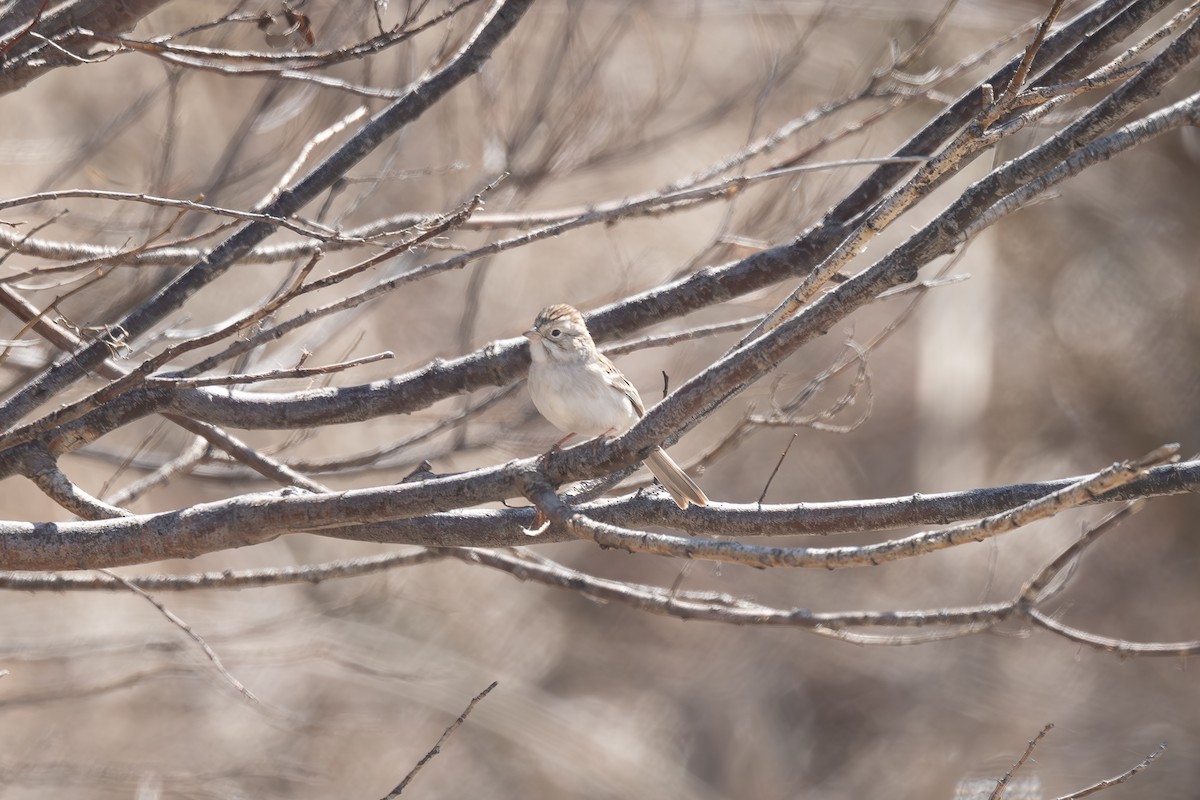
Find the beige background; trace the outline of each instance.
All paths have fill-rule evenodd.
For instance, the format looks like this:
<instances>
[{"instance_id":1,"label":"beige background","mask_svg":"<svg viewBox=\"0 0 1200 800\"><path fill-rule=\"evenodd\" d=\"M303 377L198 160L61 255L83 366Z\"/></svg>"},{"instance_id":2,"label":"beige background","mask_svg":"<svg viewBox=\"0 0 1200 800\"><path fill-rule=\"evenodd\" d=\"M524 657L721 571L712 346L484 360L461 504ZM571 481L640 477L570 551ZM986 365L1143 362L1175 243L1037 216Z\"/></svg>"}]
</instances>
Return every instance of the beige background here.
<instances>
[{"instance_id":1,"label":"beige background","mask_svg":"<svg viewBox=\"0 0 1200 800\"><path fill-rule=\"evenodd\" d=\"M1046 722L1056 725L1026 770L1053 797L1120 772L1168 740L1161 763L1106 796L1190 797L1200 780L1200 681L1184 660L1120 659L1015 626L960 640L902 648L862 648L793 631L687 623L600 604L455 562L318 586L162 595L211 644L232 672L279 713L257 711L220 681L197 648L143 600L128 594L6 594L0 622L0 797L380 797L398 782L479 689L500 683L407 791L412 797L759 798L950 797L965 778L1001 775ZM1054 200L1024 211L982 234L952 271L971 279L931 292L918 314L871 359L873 414L847 435L801 428L767 501L846 499L933 492L1081 474L1174 440L1198 450L1198 142L1174 132L1064 184ZM505 166L514 174L488 199L488 211L557 209L651 191L703 169L799 114L856 90L887 62L890 39L908 47L932 20L937 4L677 3L545 3L532 12L485 70L350 174L434 169L433 173L349 188L329 220L350 226L402 211L450 211ZM0 100L3 195L76 187L145 191L245 208L264 195L307 140L363 99L289 82L268 99L260 79L185 73L173 108L162 63L127 53L97 65L59 70ZM797 235L868 168L815 172L741 193L734 204L580 230L408 287L356 315L335 319L272 349L249 367L289 366L303 347L320 363L391 348L397 359L339 375L337 383L363 382L518 334L547 302L592 308L700 266L718 264ZM696 563L685 584L820 610L929 608L1005 598L1104 508L1068 514L991 542L865 571L768 571ZM1059 606L1069 622L1105 635L1157 641L1200 638L1195 497L1160 498L1090 551ZM537 453L557 438L520 393L469 426L463 442L448 433L383 470L320 477L339 488L394 482L425 457L441 472ZM353 453L402 436L458 407L457 399L414 415L311 433L247 432L248 441L295 458ZM1036 17L1045 4L968 2L959 7L914 72L952 65ZM93 493L145 474L116 460L148 437L139 465L174 457L187 441L150 418L63 463ZM74 200L21 212L35 222L66 206L71 213L41 236L123 245L167 224L170 212ZM977 69L817 152L814 160L884 155L984 72ZM698 478L711 497L748 503L756 499L791 432L760 430ZM297 535L283 542L125 573L294 564L375 552L381 549ZM240 265L195 299L184 328L217 322L275 290L289 265ZM728 336L619 358L646 398L657 398L664 368L677 386L735 340ZM831 361L848 333L864 340L896 316L905 300L879 302L780 366L785 386L798 388ZM540 552L601 576L670 584L678 564L565 543ZM103 322L170 271L118 271L67 305L75 324ZM353 61L333 73L356 83L399 87L422 70L441 40L435 32L364 65ZM212 467L137 501L136 510L168 509L269 486ZM875 260L990 167L1051 130L1023 131L886 233L855 266ZM373 32L369 3L307 5L321 46L334 47ZM686 462L772 391L765 379L687 436L673 452ZM8 519L67 519L26 480L0 484L0 512ZM859 102L788 141L752 171L801 151L881 106ZM148 18L133 34L144 39L213 17L215 4L179 1ZM782 286L662 325L661 330L764 312L790 288ZM255 119L224 185L210 189L216 167L246 119ZM464 294L475 269L485 269L472 330L459 325ZM264 50L250 25L197 41ZM148 108L111 139L96 140L149 92ZM44 281L27 295L43 306L64 289ZM1167 90L1170 98L1198 88L1194 70ZM361 253L332 253L323 268L353 263ZM471 246L494 234L470 233L447 240ZM469 30L477 10L457 21L453 37ZM0 335L13 336L20 325L1 318ZM6 271L40 263L13 257ZM9 365L9 386L28 374Z\"/></svg>"}]
</instances>

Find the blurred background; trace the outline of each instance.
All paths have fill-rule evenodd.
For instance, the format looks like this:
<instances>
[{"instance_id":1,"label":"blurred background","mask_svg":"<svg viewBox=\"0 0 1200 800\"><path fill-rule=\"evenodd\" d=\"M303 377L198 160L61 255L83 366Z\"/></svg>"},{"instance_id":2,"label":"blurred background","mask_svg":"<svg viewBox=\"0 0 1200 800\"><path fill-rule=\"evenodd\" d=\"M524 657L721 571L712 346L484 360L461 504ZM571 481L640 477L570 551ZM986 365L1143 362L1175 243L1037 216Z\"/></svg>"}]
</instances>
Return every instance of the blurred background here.
<instances>
[{"instance_id":1,"label":"blurred background","mask_svg":"<svg viewBox=\"0 0 1200 800\"><path fill-rule=\"evenodd\" d=\"M220 679L194 643L133 593L5 594L0 617L0 797L381 797L397 783L480 689L499 683L405 793L422 797L743 798L968 797L971 779L1001 776L1047 722L1056 726L1021 773L1050 798L1129 769L1166 740L1161 760L1107 797L1191 797L1200 783L1200 681L1185 660L1121 659L1016 625L957 640L906 647L861 647L785 629L752 629L655 617L454 562L440 563L310 586L161 594L270 710L254 709ZM828 104L841 103L742 168L883 156L1025 44L1029 34L1001 43L1045 12L1048 2L959 2L906 75L947 74L918 91L886 74L894 53L917 44L944 8L940 2L553 2L538 3L482 71L357 167L329 200L305 209L306 216L347 230L395 215L450 213L504 171L509 176L486 196L486 213L553 212L651 192L705 171L788 122ZM1084 474L1177 440L1187 456L1199 450L1200 142L1191 129L1169 133L1059 186L1053 199L1004 220L972 240L948 271L969 278L937 288L869 359L870 383L834 420L845 432L801 426L765 501L841 500L936 492ZM6 197L70 188L141 192L247 209L269 193L309 140L362 105L377 111L387 99L311 82L188 69L138 52L48 74L0 99L0 161ZM586 227L405 286L380 300L305 328L238 365L246 372L394 350L396 359L341 373L332 382L357 385L518 335L546 303L567 302L585 310L792 239L869 172L867 166L800 172L685 211ZM1004 600L1106 508L1086 508L981 544L867 570L768 572L696 562L682 584L813 610L922 609ZM1092 549L1055 607L1067 622L1100 634L1143 641L1200 639L1196 497L1158 498ZM315 475L336 489L394 483L427 458L440 473L539 453L559 437L519 389L471 420L362 466ZM2 212L42 240L126 247L210 232L213 220L147 205L72 198ZM80 330L110 322L188 264L121 267L102 274L28 272L55 263L18 253L3 263L3 279ZM912 294L873 303L684 436L672 453L686 465L742 419L801 388L842 354L846 338L863 342L899 318ZM67 474L97 496L117 491L193 446L186 434L149 417L62 461ZM468 402L460 397L411 415L310 431L235 431L290 464L348 458L433 426ZM484 13L481 3L406 44L322 72L355 87L401 88L452 52ZM128 575L297 564L380 552L388 548L297 535L265 545L121 571ZM755 429L698 474L712 499L756 501L793 430ZM175 333L213 325L275 292L297 263L238 264L169 323ZM691 377L738 339L735 332L617 358L648 400ZM129 505L133 511L166 510L274 486L215 457ZM875 242L853 267L871 264L992 167L1046 137L1062 119L1051 119L986 154ZM602 576L670 586L681 565L572 543L537 547L543 555ZM318 49L336 49L379 32L375 3L303 3ZM175 0L146 17L129 35L141 40L264 9ZM269 26L234 21L182 37L187 44L265 52L290 35L277 17ZM789 282L658 326L660 332L767 312L794 286ZM0 483L0 511L6 519L70 519L23 478ZM460 231L379 269L398 273L519 231ZM52 353L23 346L2 367L10 391ZM843 375L805 407L819 412L848 388ZM1195 70L1168 86L1162 103L1198 90ZM330 251L321 270L354 264L363 251ZM419 8L393 2L381 18L386 29ZM22 323L3 315L0 338L17 337ZM349 291L346 287L303 301L316 307ZM267 387L280 392L321 384L296 381Z\"/></svg>"}]
</instances>

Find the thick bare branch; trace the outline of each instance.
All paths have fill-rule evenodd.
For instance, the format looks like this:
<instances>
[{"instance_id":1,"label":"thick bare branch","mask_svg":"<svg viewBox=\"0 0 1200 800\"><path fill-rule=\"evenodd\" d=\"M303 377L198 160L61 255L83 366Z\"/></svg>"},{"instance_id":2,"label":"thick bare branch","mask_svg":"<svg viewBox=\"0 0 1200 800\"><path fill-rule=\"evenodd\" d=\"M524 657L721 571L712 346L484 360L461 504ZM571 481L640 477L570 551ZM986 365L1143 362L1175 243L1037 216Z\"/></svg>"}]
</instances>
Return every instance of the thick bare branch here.
<instances>
[{"instance_id":1,"label":"thick bare branch","mask_svg":"<svg viewBox=\"0 0 1200 800\"><path fill-rule=\"evenodd\" d=\"M524 459L499 467L391 486L334 493L278 492L251 494L165 513L135 515L114 520L52 523L0 522L0 569L51 569L116 566L185 557L264 542L288 533L305 531L341 538L382 542L444 546L500 546L530 543L520 529L533 526L533 509L465 510L427 515L430 511L482 502L489 490L519 494L529 472L539 467L540 459ZM867 518L888 528L917 523L920 518L941 522L948 516L974 517L984 508L1012 509L1015 496L1032 498L1015 504L1021 508L1040 505L1097 479L1095 475L1073 480L939 496L812 506L782 506L711 503L709 507L671 515L665 495L629 500L641 509L623 520L618 500L580 508L600 526L621 529L613 520L625 524L659 524L683 530L699 529L718 534L776 535L862 529ZM791 548L785 560L821 567L870 564L872 557L894 558L972 541L988 534L972 526L861 548ZM1121 500L1167 492L1194 491L1200 486L1200 461L1154 467L1113 494L1096 497L1075 495L1073 502ZM747 546L639 534L645 541L678 549L692 557L718 556ZM552 528L538 542L570 540L574 535ZM987 522L994 532L1015 520Z\"/></svg>"}]
</instances>

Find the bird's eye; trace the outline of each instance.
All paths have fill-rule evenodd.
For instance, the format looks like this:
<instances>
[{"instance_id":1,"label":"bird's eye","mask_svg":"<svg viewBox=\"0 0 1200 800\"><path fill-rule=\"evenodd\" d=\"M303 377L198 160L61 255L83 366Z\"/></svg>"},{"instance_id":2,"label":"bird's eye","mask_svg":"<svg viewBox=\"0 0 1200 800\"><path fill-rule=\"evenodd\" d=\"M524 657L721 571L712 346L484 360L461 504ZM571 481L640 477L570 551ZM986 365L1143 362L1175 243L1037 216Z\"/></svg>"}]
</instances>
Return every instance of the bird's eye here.
<instances>
[{"instance_id":1,"label":"bird's eye","mask_svg":"<svg viewBox=\"0 0 1200 800\"><path fill-rule=\"evenodd\" d=\"M557 328L550 331L550 336L554 338L558 338L561 334L561 330Z\"/></svg>"}]
</instances>

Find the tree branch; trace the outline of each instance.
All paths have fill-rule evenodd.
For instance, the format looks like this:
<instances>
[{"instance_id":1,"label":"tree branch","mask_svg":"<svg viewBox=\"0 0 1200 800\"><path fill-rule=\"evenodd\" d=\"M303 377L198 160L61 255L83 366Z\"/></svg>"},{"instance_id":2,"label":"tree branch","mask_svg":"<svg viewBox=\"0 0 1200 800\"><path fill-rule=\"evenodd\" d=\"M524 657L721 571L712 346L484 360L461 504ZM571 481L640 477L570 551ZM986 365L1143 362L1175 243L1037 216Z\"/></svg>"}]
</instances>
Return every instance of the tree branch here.
<instances>
[{"instance_id":1,"label":"tree branch","mask_svg":"<svg viewBox=\"0 0 1200 800\"><path fill-rule=\"evenodd\" d=\"M58 569L119 566L173 558L190 558L208 552L260 543L291 532L312 532L332 537L381 542L446 546L507 546L530 543L520 529L532 527L533 509L470 510L428 514L441 508L457 508L477 502L492 486L504 486L516 496L527 474L538 467L539 459L525 459L497 467L391 486L332 493L277 492L250 494L164 513L135 515L113 520L51 523L0 522L0 569ZM623 520L619 500L579 508L598 524L620 528L608 519L631 524L661 524L683 530L700 529L719 534L778 535L836 530L865 530L857 515L888 527L915 524L924 517L941 523L949 513L975 517L986 506L1010 509L1013 498L1033 497L1018 507L1036 505L1041 497L1058 497L1098 478L1094 475L1062 482L1023 485L940 496L808 506L735 505L719 503L671 516L664 495L652 501L636 496L627 501L636 508ZM929 544L937 548L968 542L983 534L972 528L876 545L860 551L855 548L792 548L786 559L809 566L849 566L870 563L870 557L858 557L858 552L895 559ZM1200 488L1200 460L1154 467L1111 494L1085 498L1081 502L1105 502ZM695 557L708 557L707 551L720 552L722 543L709 544L671 537L647 538L657 546L666 541ZM538 542L571 540L574 536L553 529Z\"/></svg>"},{"instance_id":2,"label":"tree branch","mask_svg":"<svg viewBox=\"0 0 1200 800\"><path fill-rule=\"evenodd\" d=\"M533 0L498 0L469 41L444 67L413 85L404 95L376 115L315 168L260 212L272 218L288 218L338 180L349 168L363 159L387 138L417 118L463 80L477 72L501 41L510 33ZM262 221L247 223L154 296L116 323L131 340L137 338L234 264L242 256L274 232L276 224ZM109 355L104 342L94 342L56 364L0 405L0 427L8 429L39 405L88 374Z\"/></svg>"}]
</instances>

